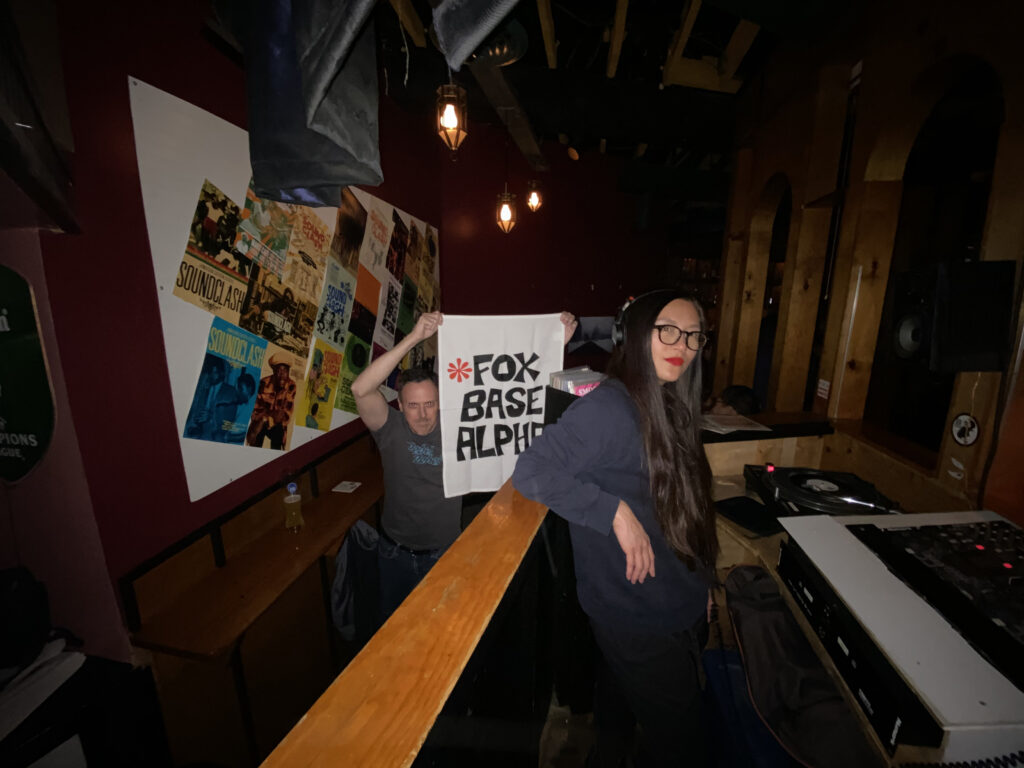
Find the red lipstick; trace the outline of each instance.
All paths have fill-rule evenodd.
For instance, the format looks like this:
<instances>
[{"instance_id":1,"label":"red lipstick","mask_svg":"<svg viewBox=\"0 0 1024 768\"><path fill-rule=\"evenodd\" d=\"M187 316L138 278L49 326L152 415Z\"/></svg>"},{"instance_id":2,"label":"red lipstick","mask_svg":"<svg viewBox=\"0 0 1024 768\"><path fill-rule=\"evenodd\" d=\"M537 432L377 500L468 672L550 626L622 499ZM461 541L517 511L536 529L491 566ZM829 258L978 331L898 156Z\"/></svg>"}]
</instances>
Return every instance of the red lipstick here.
<instances>
[{"instance_id":1,"label":"red lipstick","mask_svg":"<svg viewBox=\"0 0 1024 768\"><path fill-rule=\"evenodd\" d=\"M665 358L666 362L672 365L677 366L682 366L684 361L682 357L672 357L668 358Z\"/></svg>"}]
</instances>

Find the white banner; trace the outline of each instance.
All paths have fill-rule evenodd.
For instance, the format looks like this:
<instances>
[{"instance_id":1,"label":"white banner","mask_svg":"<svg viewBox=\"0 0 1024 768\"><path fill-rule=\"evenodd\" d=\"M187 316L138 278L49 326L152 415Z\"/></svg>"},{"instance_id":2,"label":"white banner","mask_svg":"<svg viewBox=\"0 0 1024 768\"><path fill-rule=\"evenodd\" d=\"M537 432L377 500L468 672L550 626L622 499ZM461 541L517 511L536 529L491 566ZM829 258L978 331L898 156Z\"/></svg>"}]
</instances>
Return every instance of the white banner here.
<instances>
[{"instance_id":1,"label":"white banner","mask_svg":"<svg viewBox=\"0 0 1024 768\"><path fill-rule=\"evenodd\" d=\"M550 374L563 368L564 329L559 314L520 316L460 316L446 314L438 332L438 365L444 489L447 498L471 492L497 490L512 473L518 457L543 428L545 393Z\"/></svg>"}]
</instances>

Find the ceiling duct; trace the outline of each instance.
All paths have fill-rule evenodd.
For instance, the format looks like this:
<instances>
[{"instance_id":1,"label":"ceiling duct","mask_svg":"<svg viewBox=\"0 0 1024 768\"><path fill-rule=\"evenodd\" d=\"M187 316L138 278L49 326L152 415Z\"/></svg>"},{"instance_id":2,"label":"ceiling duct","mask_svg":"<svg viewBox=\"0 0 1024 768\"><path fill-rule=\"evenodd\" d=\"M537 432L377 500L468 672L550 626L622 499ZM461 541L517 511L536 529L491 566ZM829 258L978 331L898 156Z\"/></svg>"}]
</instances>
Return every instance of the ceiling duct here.
<instances>
[{"instance_id":1,"label":"ceiling duct","mask_svg":"<svg viewBox=\"0 0 1024 768\"><path fill-rule=\"evenodd\" d=\"M488 37L469 60L469 67L485 95L499 117L505 124L512 139L534 171L544 171L550 168L542 153L525 111L500 68L518 61L528 50L528 37L525 29L518 21L510 20Z\"/></svg>"},{"instance_id":2,"label":"ceiling duct","mask_svg":"<svg viewBox=\"0 0 1024 768\"><path fill-rule=\"evenodd\" d=\"M474 53L471 59L471 63L486 64L497 67L507 66L519 60L527 51L529 46L527 33L523 25L514 19L508 21L488 37Z\"/></svg>"}]
</instances>

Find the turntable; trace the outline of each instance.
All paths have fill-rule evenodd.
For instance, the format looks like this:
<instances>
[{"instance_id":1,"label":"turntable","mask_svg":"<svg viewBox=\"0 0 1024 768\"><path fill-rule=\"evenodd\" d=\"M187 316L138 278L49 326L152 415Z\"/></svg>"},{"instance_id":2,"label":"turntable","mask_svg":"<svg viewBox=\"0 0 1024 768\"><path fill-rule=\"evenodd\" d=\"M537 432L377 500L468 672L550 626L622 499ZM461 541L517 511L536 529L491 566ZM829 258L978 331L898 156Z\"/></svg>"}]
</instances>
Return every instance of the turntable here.
<instances>
[{"instance_id":1,"label":"turntable","mask_svg":"<svg viewBox=\"0 0 1024 768\"><path fill-rule=\"evenodd\" d=\"M814 514L842 515L899 513L898 505L879 492L874 486L852 473L830 471L799 467L776 467L771 464L759 465L745 465L744 470L748 490L755 491L772 513L778 517Z\"/></svg>"}]
</instances>

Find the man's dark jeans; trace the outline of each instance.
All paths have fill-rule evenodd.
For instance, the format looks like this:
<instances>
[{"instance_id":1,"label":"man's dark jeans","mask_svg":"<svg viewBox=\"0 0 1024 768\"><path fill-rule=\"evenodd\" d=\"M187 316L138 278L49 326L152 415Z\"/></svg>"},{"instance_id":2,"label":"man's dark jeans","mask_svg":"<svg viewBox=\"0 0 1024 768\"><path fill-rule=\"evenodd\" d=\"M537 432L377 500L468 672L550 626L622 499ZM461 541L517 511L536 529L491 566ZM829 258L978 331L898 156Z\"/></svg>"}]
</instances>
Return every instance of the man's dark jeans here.
<instances>
[{"instance_id":1,"label":"man's dark jeans","mask_svg":"<svg viewBox=\"0 0 1024 768\"><path fill-rule=\"evenodd\" d=\"M378 541L378 560L380 584L380 617L383 624L445 552L447 548L417 551L412 551L392 541L387 537L382 535Z\"/></svg>"}]
</instances>

